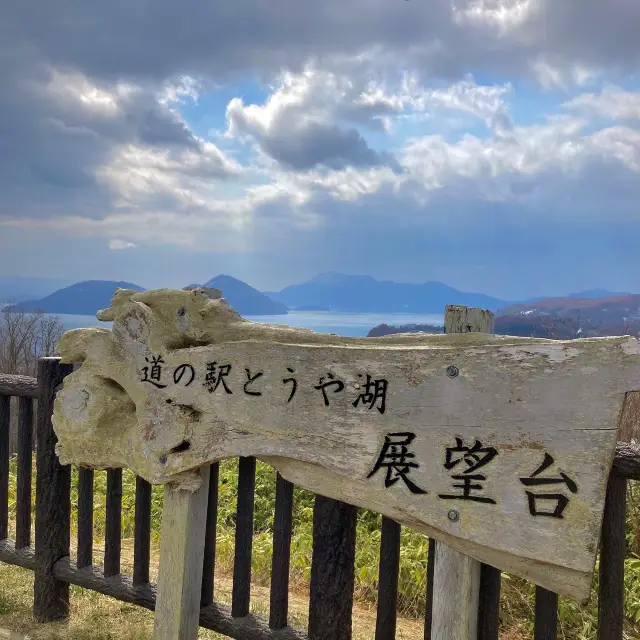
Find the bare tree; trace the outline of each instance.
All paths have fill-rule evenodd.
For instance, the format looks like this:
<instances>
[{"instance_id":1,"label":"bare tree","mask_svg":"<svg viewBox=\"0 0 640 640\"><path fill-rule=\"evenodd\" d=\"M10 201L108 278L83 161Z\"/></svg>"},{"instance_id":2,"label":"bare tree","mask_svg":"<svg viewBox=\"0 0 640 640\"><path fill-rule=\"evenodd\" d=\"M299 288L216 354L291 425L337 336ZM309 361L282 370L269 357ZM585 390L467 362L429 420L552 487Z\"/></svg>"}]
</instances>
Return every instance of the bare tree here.
<instances>
[{"instance_id":1,"label":"bare tree","mask_svg":"<svg viewBox=\"0 0 640 640\"><path fill-rule=\"evenodd\" d=\"M8 305L0 310L0 373L36 376L37 372L37 361L39 357L55 355L56 345L65 330L58 316L46 316L43 312L27 313L21 311L13 305ZM9 448L10 454L15 453L17 444L17 425L18 403L16 398L12 398L10 418L10 435Z\"/></svg>"},{"instance_id":2,"label":"bare tree","mask_svg":"<svg viewBox=\"0 0 640 640\"><path fill-rule=\"evenodd\" d=\"M0 372L9 374L36 375L37 359L42 356L50 356L55 354L55 347L64 331L63 325L57 316L45 316L44 312L27 313L17 309L13 304L4 307L0 313Z\"/></svg>"},{"instance_id":3,"label":"bare tree","mask_svg":"<svg viewBox=\"0 0 640 640\"><path fill-rule=\"evenodd\" d=\"M42 315L39 322L35 346L36 348L35 357L47 357L54 356L56 347L64 332L64 328L58 316L46 316Z\"/></svg>"}]
</instances>

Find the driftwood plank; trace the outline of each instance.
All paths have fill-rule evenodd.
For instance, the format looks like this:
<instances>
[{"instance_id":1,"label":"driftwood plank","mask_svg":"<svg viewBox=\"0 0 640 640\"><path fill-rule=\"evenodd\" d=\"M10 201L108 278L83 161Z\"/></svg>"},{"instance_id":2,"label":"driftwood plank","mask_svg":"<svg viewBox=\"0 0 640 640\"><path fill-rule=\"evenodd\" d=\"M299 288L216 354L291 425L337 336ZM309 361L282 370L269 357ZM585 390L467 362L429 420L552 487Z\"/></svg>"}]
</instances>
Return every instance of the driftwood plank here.
<instances>
[{"instance_id":1,"label":"driftwood plank","mask_svg":"<svg viewBox=\"0 0 640 640\"><path fill-rule=\"evenodd\" d=\"M403 335L377 339L349 339L283 327L259 325L243 320L224 301L196 291L117 292L111 307L99 316L114 322L113 329L83 329L66 333L58 348L66 361L84 364L67 379L55 405L54 424L60 440L57 451L62 461L95 467L128 467L152 483L177 483L194 489L200 481L194 470L226 457L253 456L269 462L289 481L327 497L375 511L422 532L479 561L522 576L550 590L583 601L589 594L604 505L605 488L615 449L624 395L640 386L640 344L632 337L556 341L477 334ZM459 512L457 521L447 517L451 508Z\"/></svg>"}]
</instances>

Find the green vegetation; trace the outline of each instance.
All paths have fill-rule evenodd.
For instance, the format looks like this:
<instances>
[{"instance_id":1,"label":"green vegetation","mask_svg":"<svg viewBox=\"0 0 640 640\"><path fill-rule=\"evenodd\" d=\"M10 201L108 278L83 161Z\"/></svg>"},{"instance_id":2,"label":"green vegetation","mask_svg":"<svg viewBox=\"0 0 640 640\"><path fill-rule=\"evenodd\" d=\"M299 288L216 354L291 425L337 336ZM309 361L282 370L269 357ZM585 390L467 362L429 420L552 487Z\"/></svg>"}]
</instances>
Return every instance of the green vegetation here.
<instances>
[{"instance_id":1,"label":"green vegetation","mask_svg":"<svg viewBox=\"0 0 640 640\"><path fill-rule=\"evenodd\" d=\"M253 554L253 580L256 587L268 586L270 578L275 487L275 474L272 468L258 461L256 479ZM399 592L399 609L404 618L424 617L428 540L424 535L402 528ZM357 525L356 562L356 602L366 608L375 604L378 574L378 560L380 537L380 515L359 509ZM640 491L636 483L630 483L627 535L628 553L626 564L626 594L627 640L640 639ZM291 584L295 593L306 594L310 575L312 539L313 494L296 488L294 503L294 526L291 563ZM233 459L220 464L219 504L217 534L217 572L228 575L233 565L233 556L237 483L237 464ZM529 637L533 627L534 586L514 576L503 575L501 623L507 638ZM560 603L561 627L559 637L569 640L595 640L597 624L597 578L590 604L583 606L562 599ZM123 539L132 538L134 531L135 477L126 470L123 474L123 506L122 521ZM97 543L104 538L106 472L95 472L94 529ZM152 525L153 547L157 550L162 516L162 487L154 487L152 494ZM72 483L73 526L75 530L77 513L77 474L75 470ZM12 462L11 507L15 510L15 461ZM403 638L414 637L404 633Z\"/></svg>"}]
</instances>

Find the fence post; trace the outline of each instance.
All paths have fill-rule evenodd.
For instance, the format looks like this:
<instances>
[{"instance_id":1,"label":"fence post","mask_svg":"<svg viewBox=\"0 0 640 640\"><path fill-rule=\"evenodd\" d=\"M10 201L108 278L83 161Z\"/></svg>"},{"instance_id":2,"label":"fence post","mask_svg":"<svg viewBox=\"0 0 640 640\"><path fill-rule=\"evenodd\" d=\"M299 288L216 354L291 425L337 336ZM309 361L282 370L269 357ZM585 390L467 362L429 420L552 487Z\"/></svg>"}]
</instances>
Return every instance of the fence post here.
<instances>
[{"instance_id":1,"label":"fence post","mask_svg":"<svg viewBox=\"0 0 640 640\"><path fill-rule=\"evenodd\" d=\"M41 358L38 362L38 400L37 423L35 547L34 616L40 622L49 622L66 618L69 612L69 584L55 578L52 572L53 565L60 559L69 555L70 547L70 487L71 473L70 466L61 466L55 452L56 439L51 420L55 395L65 376L73 370L72 365L62 365L59 358Z\"/></svg>"},{"instance_id":2,"label":"fence post","mask_svg":"<svg viewBox=\"0 0 640 640\"><path fill-rule=\"evenodd\" d=\"M481 570L481 563L440 543L435 544L435 554L433 589L432 632L431 637L435 640L476 640ZM445 333L459 333L476 332L493 333L494 327L493 313L484 310L448 305L445 310Z\"/></svg>"},{"instance_id":3,"label":"fence post","mask_svg":"<svg viewBox=\"0 0 640 640\"><path fill-rule=\"evenodd\" d=\"M626 503L627 481L625 477L612 473L609 479L603 521L601 540L601 550L599 570L598 627L598 640L622 640L623 636L624 616L624 577L626 546Z\"/></svg>"},{"instance_id":4,"label":"fence post","mask_svg":"<svg viewBox=\"0 0 640 640\"><path fill-rule=\"evenodd\" d=\"M310 591L308 637L312 640L352 640L352 610L355 573L355 552L357 507L318 494L315 499L313 518L313 546Z\"/></svg>"},{"instance_id":5,"label":"fence post","mask_svg":"<svg viewBox=\"0 0 640 640\"><path fill-rule=\"evenodd\" d=\"M196 640L198 636L204 553L210 473L210 464L200 468L201 486L193 492L170 484L165 485L160 546L160 559L153 640Z\"/></svg>"}]
</instances>

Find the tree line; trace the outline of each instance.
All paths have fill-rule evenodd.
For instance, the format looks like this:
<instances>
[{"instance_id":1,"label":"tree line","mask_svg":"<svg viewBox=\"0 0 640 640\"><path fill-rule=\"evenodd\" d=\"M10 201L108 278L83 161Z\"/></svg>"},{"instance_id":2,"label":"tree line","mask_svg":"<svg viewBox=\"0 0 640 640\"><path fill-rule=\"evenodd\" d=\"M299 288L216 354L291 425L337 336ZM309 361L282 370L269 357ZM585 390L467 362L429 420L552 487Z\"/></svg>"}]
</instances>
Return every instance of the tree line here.
<instances>
[{"instance_id":1,"label":"tree line","mask_svg":"<svg viewBox=\"0 0 640 640\"><path fill-rule=\"evenodd\" d=\"M57 316L47 316L41 311L33 313L27 313L19 310L10 304L2 308L0 315L0 373L35 376L37 372L37 362L39 357L47 357L56 355L56 346L64 332L63 324Z\"/></svg>"}]
</instances>

